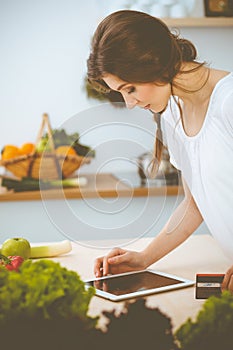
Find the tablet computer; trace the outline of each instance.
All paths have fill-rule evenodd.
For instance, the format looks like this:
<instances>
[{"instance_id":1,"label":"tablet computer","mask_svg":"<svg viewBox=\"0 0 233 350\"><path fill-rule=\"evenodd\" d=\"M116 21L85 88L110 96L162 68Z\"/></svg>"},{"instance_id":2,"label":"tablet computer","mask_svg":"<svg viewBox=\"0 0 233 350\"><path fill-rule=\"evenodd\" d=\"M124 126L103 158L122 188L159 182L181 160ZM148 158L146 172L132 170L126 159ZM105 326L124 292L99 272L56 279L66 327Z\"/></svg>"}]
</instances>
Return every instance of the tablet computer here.
<instances>
[{"instance_id":1,"label":"tablet computer","mask_svg":"<svg viewBox=\"0 0 233 350\"><path fill-rule=\"evenodd\" d=\"M187 279L163 272L150 269L139 271L106 276L86 281L85 282L86 287L93 286L96 290L96 295L102 297L106 298L112 301L119 301L131 298L134 298L156 293L163 292L186 287L194 285L195 282Z\"/></svg>"}]
</instances>

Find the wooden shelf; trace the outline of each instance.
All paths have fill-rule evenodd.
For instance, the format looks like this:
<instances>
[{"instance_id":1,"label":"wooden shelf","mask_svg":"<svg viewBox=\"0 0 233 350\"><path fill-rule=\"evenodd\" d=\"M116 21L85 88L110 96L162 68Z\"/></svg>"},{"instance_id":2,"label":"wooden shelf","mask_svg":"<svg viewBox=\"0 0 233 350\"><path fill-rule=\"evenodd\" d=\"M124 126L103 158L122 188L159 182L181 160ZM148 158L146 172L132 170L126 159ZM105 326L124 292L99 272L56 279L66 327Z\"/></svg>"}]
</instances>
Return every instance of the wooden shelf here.
<instances>
[{"instance_id":1,"label":"wooden shelf","mask_svg":"<svg viewBox=\"0 0 233 350\"><path fill-rule=\"evenodd\" d=\"M170 27L232 27L233 25L233 17L199 17L191 18L193 17L189 17L185 18L162 18L163 21Z\"/></svg>"},{"instance_id":2,"label":"wooden shelf","mask_svg":"<svg viewBox=\"0 0 233 350\"><path fill-rule=\"evenodd\" d=\"M122 182L119 182L116 177L111 174L102 173L97 175L89 174L84 175L87 179L87 185L79 188L59 189L54 189L43 191L39 191L9 192L0 195L0 202L5 201L28 201L32 200L71 199L97 198L126 197L156 196L166 196L183 195L183 188L179 186L153 187L141 187L131 188Z\"/></svg>"}]
</instances>

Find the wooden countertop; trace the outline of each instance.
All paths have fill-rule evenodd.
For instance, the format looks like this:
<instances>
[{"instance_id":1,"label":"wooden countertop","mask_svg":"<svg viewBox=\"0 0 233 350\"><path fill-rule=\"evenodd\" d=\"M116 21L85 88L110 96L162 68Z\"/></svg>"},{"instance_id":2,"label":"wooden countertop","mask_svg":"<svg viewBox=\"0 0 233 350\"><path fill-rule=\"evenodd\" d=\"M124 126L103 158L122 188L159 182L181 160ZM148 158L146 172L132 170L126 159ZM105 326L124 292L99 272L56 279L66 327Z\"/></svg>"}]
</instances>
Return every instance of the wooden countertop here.
<instances>
[{"instance_id":1,"label":"wooden countertop","mask_svg":"<svg viewBox=\"0 0 233 350\"><path fill-rule=\"evenodd\" d=\"M0 201L24 201L37 200L61 199L74 199L106 197L127 197L154 196L171 196L183 194L183 190L181 186L145 187L135 187L133 188L118 180L114 175L106 173L101 173L97 174L82 174L87 180L87 185L82 187L77 188L55 189L43 191L38 191L12 192L11 191L0 194Z\"/></svg>"},{"instance_id":2,"label":"wooden countertop","mask_svg":"<svg viewBox=\"0 0 233 350\"><path fill-rule=\"evenodd\" d=\"M196 273L225 273L227 269L230 265L230 261L226 258L215 240L207 233L202 235L194 235L189 238L181 245L159 261L149 267L164 272L169 273L195 281ZM93 268L95 258L107 254L112 247L122 246L126 249L130 249L140 251L150 243L153 238L147 237L132 241L125 239L125 243L121 240L117 239L113 241L108 240L104 241L91 241L87 242L83 241L76 243L72 242L72 251L65 255L51 259L58 262L64 266L79 273L83 280L93 279ZM191 287L167 292L151 295L146 297L148 307L159 307L159 309L171 317L174 328L178 327L187 320L188 317L195 318L205 300L201 299L195 299L195 286ZM89 311L90 315L100 315L103 310L121 310L124 303L120 302L115 303L96 296L94 296L91 301Z\"/></svg>"}]
</instances>

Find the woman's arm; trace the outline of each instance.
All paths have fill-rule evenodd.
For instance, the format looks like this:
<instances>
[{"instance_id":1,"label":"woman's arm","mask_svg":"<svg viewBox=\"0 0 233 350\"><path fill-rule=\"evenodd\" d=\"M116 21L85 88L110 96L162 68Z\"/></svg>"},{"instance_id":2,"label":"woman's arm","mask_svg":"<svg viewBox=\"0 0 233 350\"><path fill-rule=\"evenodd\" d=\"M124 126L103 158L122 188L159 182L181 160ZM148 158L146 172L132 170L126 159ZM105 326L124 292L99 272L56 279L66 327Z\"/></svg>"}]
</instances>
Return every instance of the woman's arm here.
<instances>
[{"instance_id":1,"label":"woman's arm","mask_svg":"<svg viewBox=\"0 0 233 350\"><path fill-rule=\"evenodd\" d=\"M175 248L191 235L203 220L201 215L189 190L184 181L183 182L185 194L184 199L172 215L168 222L159 234L147 247L144 251L138 252L131 251L119 248L115 248L109 252L106 256L100 257L96 259L94 267L94 272L97 277L111 273L115 274L124 272L144 269L161 258Z\"/></svg>"},{"instance_id":2,"label":"woman's arm","mask_svg":"<svg viewBox=\"0 0 233 350\"><path fill-rule=\"evenodd\" d=\"M174 249L186 240L199 226L202 223L203 219L189 190L189 189L184 180L183 179L183 184L185 195L184 199L176 209L160 233L154 239L149 245L143 252L144 263L146 267L157 261Z\"/></svg>"}]
</instances>

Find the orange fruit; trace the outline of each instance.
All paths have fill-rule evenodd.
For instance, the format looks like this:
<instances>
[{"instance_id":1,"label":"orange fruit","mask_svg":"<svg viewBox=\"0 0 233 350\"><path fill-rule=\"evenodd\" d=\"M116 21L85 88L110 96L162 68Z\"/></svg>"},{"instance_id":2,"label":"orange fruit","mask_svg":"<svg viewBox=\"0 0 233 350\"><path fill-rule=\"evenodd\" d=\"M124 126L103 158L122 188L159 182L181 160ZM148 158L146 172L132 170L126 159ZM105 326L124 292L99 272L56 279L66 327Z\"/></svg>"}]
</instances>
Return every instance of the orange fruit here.
<instances>
[{"instance_id":1,"label":"orange fruit","mask_svg":"<svg viewBox=\"0 0 233 350\"><path fill-rule=\"evenodd\" d=\"M69 146L59 146L55 151L57 155L77 155L75 149L73 147Z\"/></svg>"},{"instance_id":2,"label":"orange fruit","mask_svg":"<svg viewBox=\"0 0 233 350\"><path fill-rule=\"evenodd\" d=\"M20 153L25 155L33 153L35 150L35 145L32 143L24 143L20 148L20 150L19 148Z\"/></svg>"},{"instance_id":3,"label":"orange fruit","mask_svg":"<svg viewBox=\"0 0 233 350\"><path fill-rule=\"evenodd\" d=\"M19 148L17 146L11 145L5 145L2 151L2 159L5 160L11 159L16 157L20 155Z\"/></svg>"}]
</instances>

